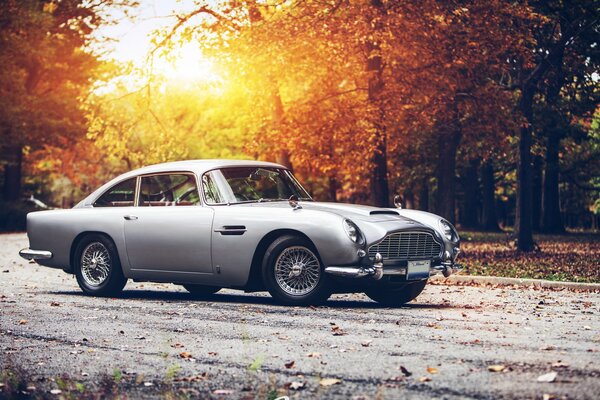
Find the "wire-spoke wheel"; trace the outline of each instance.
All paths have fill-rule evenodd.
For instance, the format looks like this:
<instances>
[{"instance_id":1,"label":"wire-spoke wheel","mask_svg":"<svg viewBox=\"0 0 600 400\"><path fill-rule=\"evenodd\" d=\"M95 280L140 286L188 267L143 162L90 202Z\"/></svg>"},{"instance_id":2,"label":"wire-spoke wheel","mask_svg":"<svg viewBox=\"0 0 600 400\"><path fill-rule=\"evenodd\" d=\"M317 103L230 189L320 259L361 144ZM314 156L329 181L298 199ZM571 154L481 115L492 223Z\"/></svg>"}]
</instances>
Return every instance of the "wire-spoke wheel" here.
<instances>
[{"instance_id":1,"label":"wire-spoke wheel","mask_svg":"<svg viewBox=\"0 0 600 400\"><path fill-rule=\"evenodd\" d=\"M302 305L317 304L325 300L330 294L323 270L322 264L314 247L309 241L301 237L289 235L278 238L267 249L263 262L263 279L267 288L273 297L284 304Z\"/></svg>"},{"instance_id":2,"label":"wire-spoke wheel","mask_svg":"<svg viewBox=\"0 0 600 400\"><path fill-rule=\"evenodd\" d=\"M89 234L82 238L78 243L75 249L74 268L77 281L81 289L87 294L102 296L109 296L118 294L124 287L127 280L124 276L121 267L116 247L112 241L104 235L96 234Z\"/></svg>"},{"instance_id":3,"label":"wire-spoke wheel","mask_svg":"<svg viewBox=\"0 0 600 400\"><path fill-rule=\"evenodd\" d=\"M275 273L276 281L281 289L287 293L293 295L303 295L308 293L314 289L319 281L321 273L321 269L319 261L313 252L307 248L302 246L293 246L285 249L278 257L275 264Z\"/></svg>"},{"instance_id":4,"label":"wire-spoke wheel","mask_svg":"<svg viewBox=\"0 0 600 400\"><path fill-rule=\"evenodd\" d=\"M101 242L92 242L84 249L81 258L81 264L82 276L86 283L92 286L100 286L108 277L112 267L108 250Z\"/></svg>"}]
</instances>

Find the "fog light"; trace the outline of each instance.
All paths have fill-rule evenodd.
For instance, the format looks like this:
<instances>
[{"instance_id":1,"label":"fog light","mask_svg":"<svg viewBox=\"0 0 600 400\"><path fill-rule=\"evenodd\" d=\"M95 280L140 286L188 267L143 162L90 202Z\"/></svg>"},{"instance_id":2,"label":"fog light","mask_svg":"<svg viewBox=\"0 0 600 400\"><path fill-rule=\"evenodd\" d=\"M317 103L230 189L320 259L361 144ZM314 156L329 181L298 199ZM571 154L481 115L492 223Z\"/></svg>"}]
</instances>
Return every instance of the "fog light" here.
<instances>
[{"instance_id":1,"label":"fog light","mask_svg":"<svg viewBox=\"0 0 600 400\"><path fill-rule=\"evenodd\" d=\"M362 258L362 257L366 256L366 252L362 249L358 249L360 250L357 250L357 255Z\"/></svg>"}]
</instances>

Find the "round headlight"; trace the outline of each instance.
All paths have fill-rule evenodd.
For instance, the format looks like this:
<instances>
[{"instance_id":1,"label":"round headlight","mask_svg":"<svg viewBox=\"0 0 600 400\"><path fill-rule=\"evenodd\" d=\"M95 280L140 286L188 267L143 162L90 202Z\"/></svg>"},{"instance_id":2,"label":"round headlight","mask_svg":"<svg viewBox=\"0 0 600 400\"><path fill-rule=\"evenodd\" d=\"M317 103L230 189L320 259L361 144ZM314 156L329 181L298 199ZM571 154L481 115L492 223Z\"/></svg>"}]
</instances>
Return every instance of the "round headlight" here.
<instances>
[{"instance_id":1,"label":"round headlight","mask_svg":"<svg viewBox=\"0 0 600 400\"><path fill-rule=\"evenodd\" d=\"M357 226L351 221L347 219L344 219L343 224L345 231L350 239L351 240L356 243L359 239L359 230Z\"/></svg>"},{"instance_id":2,"label":"round headlight","mask_svg":"<svg viewBox=\"0 0 600 400\"><path fill-rule=\"evenodd\" d=\"M444 220L440 220L440 225L443 233L446 239L452 242L457 242L459 238L458 234L454 227L448 221Z\"/></svg>"}]
</instances>

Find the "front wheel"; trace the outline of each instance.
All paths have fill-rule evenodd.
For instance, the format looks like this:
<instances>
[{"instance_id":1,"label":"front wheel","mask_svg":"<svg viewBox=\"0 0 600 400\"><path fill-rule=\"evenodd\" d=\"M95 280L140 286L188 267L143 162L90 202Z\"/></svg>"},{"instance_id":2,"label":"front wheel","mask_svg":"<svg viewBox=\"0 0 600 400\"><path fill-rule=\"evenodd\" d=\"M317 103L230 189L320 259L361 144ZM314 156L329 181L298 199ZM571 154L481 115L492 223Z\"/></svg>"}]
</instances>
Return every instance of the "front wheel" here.
<instances>
[{"instance_id":1,"label":"front wheel","mask_svg":"<svg viewBox=\"0 0 600 400\"><path fill-rule=\"evenodd\" d=\"M114 296L121 292L127 281L123 274L120 263L116 247L112 241L103 235L95 234L91 234L84 237L77 245L75 252L75 273L78 284L85 294L99 296Z\"/></svg>"},{"instance_id":2,"label":"front wheel","mask_svg":"<svg viewBox=\"0 0 600 400\"><path fill-rule=\"evenodd\" d=\"M313 245L306 239L298 236L286 235L275 240L268 248L263 259L262 272L263 280L270 294L279 302L290 305L312 305L324 302L329 297L330 292L322 264Z\"/></svg>"},{"instance_id":3,"label":"front wheel","mask_svg":"<svg viewBox=\"0 0 600 400\"><path fill-rule=\"evenodd\" d=\"M400 306L413 300L424 290L427 280L408 283L402 286L398 287L377 288L371 289L365 292L366 295L373 300L381 304L389 306Z\"/></svg>"}]
</instances>

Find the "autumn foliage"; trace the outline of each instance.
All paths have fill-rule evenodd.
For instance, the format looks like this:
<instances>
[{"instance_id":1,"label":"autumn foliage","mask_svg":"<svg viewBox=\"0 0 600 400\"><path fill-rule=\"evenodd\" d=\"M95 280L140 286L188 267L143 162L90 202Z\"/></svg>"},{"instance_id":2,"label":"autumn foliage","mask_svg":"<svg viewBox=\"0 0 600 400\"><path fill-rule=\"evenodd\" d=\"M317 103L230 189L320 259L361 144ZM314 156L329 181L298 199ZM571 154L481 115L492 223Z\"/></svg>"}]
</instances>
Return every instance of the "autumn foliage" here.
<instances>
[{"instance_id":1,"label":"autumn foliage","mask_svg":"<svg viewBox=\"0 0 600 400\"><path fill-rule=\"evenodd\" d=\"M432 211L467 227L493 229L516 225L521 247L533 248L528 239L534 229L561 230L565 225L597 228L598 156L600 152L596 87L598 23L593 1L559 2L487 0L398 2L389 0L284 1L197 1L184 10L175 10L170 23L155 32L144 65L121 65L96 52L90 33L108 18L94 4L74 0L54 2L37 1L31 9L9 2L11 8L48 21L47 32L63 13L83 25L82 15L67 12L67 5L79 7L95 18L76 36L80 42L51 42L44 51L33 41L32 60L44 56L51 67L59 52L76 73L58 82L43 79L36 90L38 99L49 84L57 96L77 103L61 109L53 97L45 108L63 119L39 118L39 128L15 129L22 120L3 115L3 148L24 150L29 187L43 187L73 202L106 178L142 165L187 158L256 158L280 162L294 169L316 199L368 203L387 207L395 193L403 195L406 205ZM156 68L157 64L190 47L212 63L212 75L195 79L171 79ZM26 49L10 41L20 34L2 27L3 49ZM26 66L16 65L15 74L30 71ZM5 173L14 161L7 152ZM124 7L118 2L106 2L112 8Z\"/></svg>"}]
</instances>

